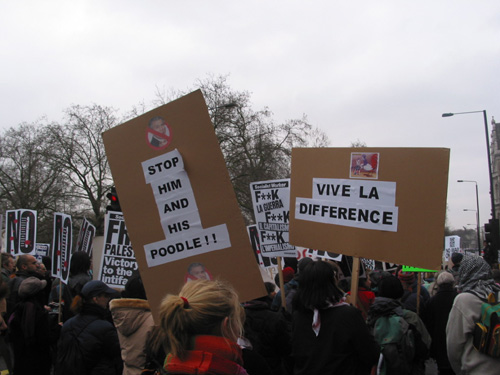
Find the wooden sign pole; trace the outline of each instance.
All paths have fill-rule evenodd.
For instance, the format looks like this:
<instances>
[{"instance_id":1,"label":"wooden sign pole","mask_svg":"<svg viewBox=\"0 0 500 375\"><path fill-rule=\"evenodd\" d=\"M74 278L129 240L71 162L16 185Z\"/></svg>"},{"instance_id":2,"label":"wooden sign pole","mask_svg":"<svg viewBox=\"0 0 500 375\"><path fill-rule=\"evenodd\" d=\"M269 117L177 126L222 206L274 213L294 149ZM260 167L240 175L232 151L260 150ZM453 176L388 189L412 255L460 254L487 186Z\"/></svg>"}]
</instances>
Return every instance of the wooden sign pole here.
<instances>
[{"instance_id":1,"label":"wooden sign pole","mask_svg":"<svg viewBox=\"0 0 500 375\"><path fill-rule=\"evenodd\" d=\"M353 264L351 276L351 287L350 291L351 295L351 302L354 302L354 305L359 304L358 297L359 274L360 268L360 259L357 257L353 257Z\"/></svg>"}]
</instances>

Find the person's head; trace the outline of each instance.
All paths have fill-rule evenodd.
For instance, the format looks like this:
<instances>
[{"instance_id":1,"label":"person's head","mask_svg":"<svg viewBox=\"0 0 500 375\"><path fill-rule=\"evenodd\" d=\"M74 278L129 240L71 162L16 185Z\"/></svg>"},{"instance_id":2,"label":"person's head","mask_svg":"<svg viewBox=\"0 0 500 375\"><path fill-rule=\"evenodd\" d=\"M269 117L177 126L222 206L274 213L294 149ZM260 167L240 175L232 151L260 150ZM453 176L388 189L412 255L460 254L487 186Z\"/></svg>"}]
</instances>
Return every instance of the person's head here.
<instances>
[{"instance_id":1,"label":"person's head","mask_svg":"<svg viewBox=\"0 0 500 375\"><path fill-rule=\"evenodd\" d=\"M415 276L414 272L403 272L401 269L398 273L398 277L402 284L404 289L411 289L412 285L414 284L416 279Z\"/></svg>"},{"instance_id":2,"label":"person's head","mask_svg":"<svg viewBox=\"0 0 500 375\"><path fill-rule=\"evenodd\" d=\"M378 285L378 296L388 298L395 299L399 299L403 296L404 290L401 282L399 278L392 275L388 275L390 276L383 277L380 281Z\"/></svg>"},{"instance_id":3,"label":"person's head","mask_svg":"<svg viewBox=\"0 0 500 375\"><path fill-rule=\"evenodd\" d=\"M38 270L37 272L40 276L45 277L47 276L47 270L45 266L46 265L41 262L39 262L38 266Z\"/></svg>"},{"instance_id":4,"label":"person's head","mask_svg":"<svg viewBox=\"0 0 500 375\"><path fill-rule=\"evenodd\" d=\"M462 260L464 255L460 253L456 252L452 254L451 258L451 262L452 262L454 266L460 266L460 264Z\"/></svg>"},{"instance_id":5,"label":"person's head","mask_svg":"<svg viewBox=\"0 0 500 375\"><path fill-rule=\"evenodd\" d=\"M157 132L161 133L166 134L167 130L166 129L165 122L163 118L159 116L155 117L154 117L149 121L148 125L149 127Z\"/></svg>"},{"instance_id":6,"label":"person's head","mask_svg":"<svg viewBox=\"0 0 500 375\"><path fill-rule=\"evenodd\" d=\"M360 276L358 280L359 280L359 286L368 290L369 290L371 286L371 282L369 278L366 276Z\"/></svg>"},{"instance_id":7,"label":"person's head","mask_svg":"<svg viewBox=\"0 0 500 375\"><path fill-rule=\"evenodd\" d=\"M188 273L193 277L196 279L203 279L210 280L210 277L206 271L205 266L201 263L193 263L189 265L188 269Z\"/></svg>"},{"instance_id":8,"label":"person's head","mask_svg":"<svg viewBox=\"0 0 500 375\"><path fill-rule=\"evenodd\" d=\"M70 265L70 275L87 274L90 269L91 264L89 255L83 251L79 251L71 254Z\"/></svg>"},{"instance_id":9,"label":"person's head","mask_svg":"<svg viewBox=\"0 0 500 375\"><path fill-rule=\"evenodd\" d=\"M133 298L147 300L146 292L140 275L138 272L132 276L127 282L124 290L122 293L122 298Z\"/></svg>"},{"instance_id":10,"label":"person's head","mask_svg":"<svg viewBox=\"0 0 500 375\"><path fill-rule=\"evenodd\" d=\"M276 294L276 286L274 283L270 282L265 282L264 284L266 288L267 294L268 292L268 297L273 298Z\"/></svg>"},{"instance_id":11,"label":"person's head","mask_svg":"<svg viewBox=\"0 0 500 375\"><path fill-rule=\"evenodd\" d=\"M115 290L107 286L104 282L98 280L94 280L86 283L83 287L79 295L75 296L72 303L71 307L71 311L76 314L80 312L84 304L94 304L106 309L110 300L112 296L118 294Z\"/></svg>"},{"instance_id":12,"label":"person's head","mask_svg":"<svg viewBox=\"0 0 500 375\"><path fill-rule=\"evenodd\" d=\"M14 272L16 265L15 259L13 255L9 253L6 253L2 252L1 255L1 263L2 267L8 271L10 273Z\"/></svg>"},{"instance_id":13,"label":"person's head","mask_svg":"<svg viewBox=\"0 0 500 375\"><path fill-rule=\"evenodd\" d=\"M304 257L298 261L297 268L298 275L299 274L304 270L306 266L314 261L312 258L308 257Z\"/></svg>"},{"instance_id":14,"label":"person's head","mask_svg":"<svg viewBox=\"0 0 500 375\"><path fill-rule=\"evenodd\" d=\"M236 292L230 284L220 281L214 281L199 279L185 284L178 295L167 295L163 300L160 306L160 324L164 334L165 340L164 344L166 351L183 359L187 350L191 350L191 338L197 335L210 335L221 336L235 342L241 335L243 326L241 308Z\"/></svg>"},{"instance_id":15,"label":"person's head","mask_svg":"<svg viewBox=\"0 0 500 375\"><path fill-rule=\"evenodd\" d=\"M439 289L448 289L453 288L455 282L455 278L454 277L451 273L447 271L443 271L438 274L436 278L436 284Z\"/></svg>"},{"instance_id":16,"label":"person's head","mask_svg":"<svg viewBox=\"0 0 500 375\"><path fill-rule=\"evenodd\" d=\"M283 281L285 284L289 282L294 278L295 272L292 267L286 267L282 270L283 276Z\"/></svg>"},{"instance_id":17,"label":"person's head","mask_svg":"<svg viewBox=\"0 0 500 375\"><path fill-rule=\"evenodd\" d=\"M337 284L340 289L344 292L350 292L351 286L351 280L352 280L350 276L346 277L345 277L339 280L338 280Z\"/></svg>"},{"instance_id":18,"label":"person's head","mask_svg":"<svg viewBox=\"0 0 500 375\"><path fill-rule=\"evenodd\" d=\"M377 269L376 270L372 270L369 274L370 284L371 282L371 288L378 288L378 285L381 279L388 276L392 276L391 275L389 272Z\"/></svg>"},{"instance_id":19,"label":"person's head","mask_svg":"<svg viewBox=\"0 0 500 375\"><path fill-rule=\"evenodd\" d=\"M16 265L18 270L26 272L37 273L39 266L39 264L37 260L34 256L27 254L23 254L18 257Z\"/></svg>"},{"instance_id":20,"label":"person's head","mask_svg":"<svg viewBox=\"0 0 500 375\"><path fill-rule=\"evenodd\" d=\"M332 263L323 261L314 261L306 266L300 274L300 280L295 299L293 300L294 309L306 309L321 308L326 306L330 303L335 303L340 301L344 294L337 285L337 275L338 271Z\"/></svg>"},{"instance_id":21,"label":"person's head","mask_svg":"<svg viewBox=\"0 0 500 375\"><path fill-rule=\"evenodd\" d=\"M458 290L461 292L468 292L476 295L481 298L487 298L488 294L498 289L495 286L490 266L488 264L484 259L476 255L466 254L462 259L458 273Z\"/></svg>"}]
</instances>

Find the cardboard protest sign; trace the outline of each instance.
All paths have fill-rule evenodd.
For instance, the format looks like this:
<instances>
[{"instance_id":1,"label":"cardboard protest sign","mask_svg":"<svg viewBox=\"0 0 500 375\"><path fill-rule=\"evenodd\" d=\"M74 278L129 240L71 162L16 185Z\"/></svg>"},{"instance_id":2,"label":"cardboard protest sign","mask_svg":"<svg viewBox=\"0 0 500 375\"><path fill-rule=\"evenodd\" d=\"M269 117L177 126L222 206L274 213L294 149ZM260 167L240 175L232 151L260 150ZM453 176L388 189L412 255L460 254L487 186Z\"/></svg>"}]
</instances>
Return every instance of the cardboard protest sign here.
<instances>
[{"instance_id":1,"label":"cardboard protest sign","mask_svg":"<svg viewBox=\"0 0 500 375\"><path fill-rule=\"evenodd\" d=\"M61 213L54 213L53 239L52 248L52 270L51 272L53 277L58 277L66 285L69 277L70 259L72 252L72 221L71 216Z\"/></svg>"},{"instance_id":2,"label":"cardboard protest sign","mask_svg":"<svg viewBox=\"0 0 500 375\"><path fill-rule=\"evenodd\" d=\"M35 257L38 261L42 261L43 257L46 256L51 256L50 249L50 244L36 243L34 255Z\"/></svg>"},{"instance_id":3,"label":"cardboard protest sign","mask_svg":"<svg viewBox=\"0 0 500 375\"><path fill-rule=\"evenodd\" d=\"M108 286L119 289L123 289L130 277L138 268L133 249L131 245L122 212L118 212L108 211L105 217L105 229L103 249L101 262L101 266L99 270L99 280L105 282Z\"/></svg>"},{"instance_id":4,"label":"cardboard protest sign","mask_svg":"<svg viewBox=\"0 0 500 375\"><path fill-rule=\"evenodd\" d=\"M261 245L261 255L265 257L285 256L290 256L295 257L295 246L289 244L289 213L290 179L283 179L281 180L275 180L256 182L250 183L250 188L252 199L255 218L259 232Z\"/></svg>"},{"instance_id":5,"label":"cardboard protest sign","mask_svg":"<svg viewBox=\"0 0 500 375\"><path fill-rule=\"evenodd\" d=\"M262 256L261 251L261 245L259 235L259 231L256 225L247 226L247 229L251 245L258 264L264 268L277 267L278 262L276 257L266 257Z\"/></svg>"},{"instance_id":6,"label":"cardboard protest sign","mask_svg":"<svg viewBox=\"0 0 500 375\"><path fill-rule=\"evenodd\" d=\"M80 229L76 247L75 252L82 251L88 254L91 259L92 257L93 241L95 237L96 230L95 226L90 223L85 217Z\"/></svg>"},{"instance_id":7,"label":"cardboard protest sign","mask_svg":"<svg viewBox=\"0 0 500 375\"><path fill-rule=\"evenodd\" d=\"M453 235L455 236L445 236L445 248L443 254L443 255L445 262L448 262L451 258L452 254L456 252L460 252L460 240L461 240L459 236Z\"/></svg>"},{"instance_id":8,"label":"cardboard protest sign","mask_svg":"<svg viewBox=\"0 0 500 375\"><path fill-rule=\"evenodd\" d=\"M128 231L154 316L162 298L168 293L177 293L187 279L193 277L193 273L227 280L233 284L242 300L252 299L266 294L258 266L255 260L227 170L201 91L197 91L103 133L105 148Z\"/></svg>"},{"instance_id":9,"label":"cardboard protest sign","mask_svg":"<svg viewBox=\"0 0 500 375\"><path fill-rule=\"evenodd\" d=\"M37 212L32 210L22 209L17 210L6 210L5 235L5 251L10 253L14 256L26 254L34 254L36 241L37 223Z\"/></svg>"},{"instance_id":10,"label":"cardboard protest sign","mask_svg":"<svg viewBox=\"0 0 500 375\"><path fill-rule=\"evenodd\" d=\"M441 263L442 243L444 229L448 175L449 149L412 148L310 148L312 149L292 149L291 199L290 224L290 242L297 246L304 246L354 256L430 269L439 268Z\"/></svg>"}]
</instances>

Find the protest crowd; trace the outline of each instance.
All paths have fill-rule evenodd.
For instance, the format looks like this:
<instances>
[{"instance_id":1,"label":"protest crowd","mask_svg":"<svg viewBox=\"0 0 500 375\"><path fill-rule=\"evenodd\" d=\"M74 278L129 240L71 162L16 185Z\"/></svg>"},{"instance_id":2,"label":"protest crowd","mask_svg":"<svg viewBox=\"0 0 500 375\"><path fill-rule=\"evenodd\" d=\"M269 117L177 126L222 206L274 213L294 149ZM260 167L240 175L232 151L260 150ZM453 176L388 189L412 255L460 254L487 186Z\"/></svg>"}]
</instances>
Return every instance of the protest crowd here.
<instances>
[{"instance_id":1,"label":"protest crowd","mask_svg":"<svg viewBox=\"0 0 500 375\"><path fill-rule=\"evenodd\" d=\"M1 323L0 354L2 363L8 374L108 374L260 374L279 375L326 374L425 374L429 362L435 363L438 374L500 374L499 348L484 354L476 348L476 323L481 321L481 306L500 290L498 264L487 263L481 256L454 253L449 268L423 278L415 272L404 272L401 267L390 271L368 270L359 278L359 291L352 296L340 266L334 261L309 258L287 262L283 271L285 288L277 293L275 284L266 282L267 295L241 303L234 288L228 282L203 278L187 281L178 294L166 295L159 308L159 321L155 324L139 272L135 273L120 292L91 277L89 255L76 252L73 258L68 284L50 277L50 258L39 262L33 255L21 255L16 258L7 253L1 253L2 277L0 288Z\"/></svg>"}]
</instances>

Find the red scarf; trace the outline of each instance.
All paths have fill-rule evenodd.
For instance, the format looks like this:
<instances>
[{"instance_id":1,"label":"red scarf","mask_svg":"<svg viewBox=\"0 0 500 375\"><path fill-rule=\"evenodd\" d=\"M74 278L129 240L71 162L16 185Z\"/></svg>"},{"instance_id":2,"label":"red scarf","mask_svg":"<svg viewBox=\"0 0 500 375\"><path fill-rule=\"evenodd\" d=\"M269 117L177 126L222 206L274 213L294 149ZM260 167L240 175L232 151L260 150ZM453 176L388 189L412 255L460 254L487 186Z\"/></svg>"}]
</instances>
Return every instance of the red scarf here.
<instances>
[{"instance_id":1,"label":"red scarf","mask_svg":"<svg viewBox=\"0 0 500 375\"><path fill-rule=\"evenodd\" d=\"M242 365L242 361L241 350L237 344L222 337L205 335L195 336L194 350L187 351L186 359L182 360L170 353L166 357L164 368L167 374L172 374L227 375L248 375Z\"/></svg>"}]
</instances>

